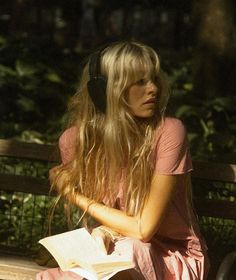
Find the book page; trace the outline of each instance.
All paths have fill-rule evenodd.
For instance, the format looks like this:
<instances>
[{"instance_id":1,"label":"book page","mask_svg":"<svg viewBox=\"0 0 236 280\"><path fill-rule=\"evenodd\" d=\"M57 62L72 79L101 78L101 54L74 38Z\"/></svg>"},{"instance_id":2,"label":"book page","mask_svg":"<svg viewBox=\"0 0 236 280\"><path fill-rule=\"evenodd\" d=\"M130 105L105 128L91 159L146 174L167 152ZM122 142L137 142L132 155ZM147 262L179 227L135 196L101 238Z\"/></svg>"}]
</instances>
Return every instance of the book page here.
<instances>
[{"instance_id":1,"label":"book page","mask_svg":"<svg viewBox=\"0 0 236 280\"><path fill-rule=\"evenodd\" d=\"M77 267L69 270L87 279L88 280L107 280L109 279L117 273L125 269L115 269L114 271L110 272L104 272L103 274L97 275L97 276L90 272L82 268L78 267Z\"/></svg>"},{"instance_id":2,"label":"book page","mask_svg":"<svg viewBox=\"0 0 236 280\"><path fill-rule=\"evenodd\" d=\"M86 278L91 280L98 279L109 279L113 275L119 271L134 267L131 257L126 255L121 255L114 251L112 254L108 255L101 251L100 247L89 233L85 228L82 228L67 232L44 238L39 241L54 257L63 271L70 270L73 268L77 269L77 273Z\"/></svg>"},{"instance_id":3,"label":"book page","mask_svg":"<svg viewBox=\"0 0 236 280\"><path fill-rule=\"evenodd\" d=\"M86 267L90 267L89 263L97 263L101 258L103 254L94 240L85 228L80 228L82 229L78 229L60 234L59 234L41 239L39 242L40 243L47 248L49 252L53 255L62 270L66 270L76 265L80 265Z\"/></svg>"}]
</instances>

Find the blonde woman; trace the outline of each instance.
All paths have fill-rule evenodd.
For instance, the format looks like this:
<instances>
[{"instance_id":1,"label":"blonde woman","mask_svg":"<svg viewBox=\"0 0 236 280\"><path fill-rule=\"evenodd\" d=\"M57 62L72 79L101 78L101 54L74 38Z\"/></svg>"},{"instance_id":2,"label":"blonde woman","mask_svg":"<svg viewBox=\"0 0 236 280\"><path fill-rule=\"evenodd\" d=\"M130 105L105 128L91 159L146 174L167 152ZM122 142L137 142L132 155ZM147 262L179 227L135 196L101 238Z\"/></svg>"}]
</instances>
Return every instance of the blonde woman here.
<instances>
[{"instance_id":1,"label":"blonde woman","mask_svg":"<svg viewBox=\"0 0 236 280\"><path fill-rule=\"evenodd\" d=\"M61 136L59 142L63 164L51 170L51 181L58 194L70 203L75 205L98 222L98 226L92 230L92 235L105 251L116 250L132 255L136 267L116 275L113 279L144 279L148 280L191 279L205 279L208 268L208 261L205 245L200 236L197 223L191 207L191 192L190 173L192 168L185 129L180 120L164 116L169 93L160 68L159 59L155 51L148 46L135 42L117 42L92 55L84 69L77 94L73 98L69 105L70 117L68 128ZM46 270L37 275L37 279L82 279L71 272L63 272L58 268Z\"/></svg>"}]
</instances>

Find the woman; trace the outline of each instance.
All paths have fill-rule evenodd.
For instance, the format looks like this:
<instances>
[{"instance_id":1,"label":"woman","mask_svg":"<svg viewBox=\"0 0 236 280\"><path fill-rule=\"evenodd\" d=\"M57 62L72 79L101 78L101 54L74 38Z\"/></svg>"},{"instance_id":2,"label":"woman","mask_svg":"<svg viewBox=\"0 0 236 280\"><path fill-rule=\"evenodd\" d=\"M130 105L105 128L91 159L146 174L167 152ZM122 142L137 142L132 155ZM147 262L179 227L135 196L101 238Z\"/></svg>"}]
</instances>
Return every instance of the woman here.
<instances>
[{"instance_id":1,"label":"woman","mask_svg":"<svg viewBox=\"0 0 236 280\"><path fill-rule=\"evenodd\" d=\"M190 173L192 167L184 125L178 119L165 117L165 112L168 96L167 88L160 67L158 55L151 47L135 42L115 43L92 55L83 72L78 93L73 98L70 104L70 117L69 128L61 135L59 143L63 163L50 171L52 184L59 194L97 221L99 225L92 230L92 235L104 250L116 250L132 255L135 268L116 275L113 279L205 279L208 268L208 264L205 245L200 236L197 223L191 207L191 190ZM63 272L57 268L47 270L38 274L37 279L82 279L71 272Z\"/></svg>"}]
</instances>

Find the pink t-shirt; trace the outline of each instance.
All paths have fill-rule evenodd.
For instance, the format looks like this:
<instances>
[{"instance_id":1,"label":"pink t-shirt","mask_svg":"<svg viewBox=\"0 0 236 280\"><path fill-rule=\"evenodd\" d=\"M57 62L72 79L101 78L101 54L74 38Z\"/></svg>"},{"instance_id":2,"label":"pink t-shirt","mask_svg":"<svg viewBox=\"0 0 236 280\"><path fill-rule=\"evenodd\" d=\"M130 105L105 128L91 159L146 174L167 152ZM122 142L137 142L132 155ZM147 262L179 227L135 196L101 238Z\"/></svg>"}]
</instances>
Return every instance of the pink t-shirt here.
<instances>
[{"instance_id":1,"label":"pink t-shirt","mask_svg":"<svg viewBox=\"0 0 236 280\"><path fill-rule=\"evenodd\" d=\"M122 238L116 242L114 250L123 254L132 254L135 268L130 272L134 279L158 280L161 279L169 280L184 279L201 280L205 279L209 266L205 244L200 235L197 222L188 198L188 190L191 186L190 173L192 166L185 128L180 120L173 118L166 118L162 127L156 132L156 142L153 157L155 173L161 175L173 175L184 174L170 203L162 223L153 237L150 242L146 243L129 237ZM60 138L59 144L61 152L62 162L65 163L72 160L75 152L76 128L72 127L65 131ZM37 275L37 279L58 280L66 279L82 279L81 277L64 272L59 269L51 269ZM124 208L124 199L121 182L116 201L122 211Z\"/></svg>"},{"instance_id":2,"label":"pink t-shirt","mask_svg":"<svg viewBox=\"0 0 236 280\"><path fill-rule=\"evenodd\" d=\"M59 139L59 146L62 163L65 164L68 162L70 162L73 158L75 151L76 138L77 128L74 126L73 126L64 131L60 138Z\"/></svg>"},{"instance_id":3,"label":"pink t-shirt","mask_svg":"<svg viewBox=\"0 0 236 280\"><path fill-rule=\"evenodd\" d=\"M190 156L188 142L185 128L181 121L177 119L173 118L166 118L163 125L157 133L157 140L155 152L156 158L155 168L155 172L162 175L166 175L181 174L186 173L192 170L192 164Z\"/></svg>"},{"instance_id":4,"label":"pink t-shirt","mask_svg":"<svg viewBox=\"0 0 236 280\"><path fill-rule=\"evenodd\" d=\"M165 175L176 174L180 174L185 173L192 170L192 165L190 156L189 151L187 138L185 128L181 121L177 119L173 118L165 118L164 124L156 134L157 141L156 139L155 157L154 157L156 161L155 166L155 171L160 174ZM75 151L75 147L76 135L77 131L76 127L71 127L63 132L59 140L59 145L61 156L62 161L64 164L72 160Z\"/></svg>"},{"instance_id":5,"label":"pink t-shirt","mask_svg":"<svg viewBox=\"0 0 236 280\"><path fill-rule=\"evenodd\" d=\"M192 170L192 165L185 127L181 121L175 118L166 118L163 124L156 134L156 142L153 159L155 162L155 173L162 175L174 175L188 173ZM166 216L161 225L157 233L159 237L172 238L170 239L184 240L191 239L193 235L195 240L196 233L192 230L192 226L194 227L196 232L198 232L197 224L195 219L187 204L187 198L186 193L188 185L190 182L188 174L178 187L168 209ZM76 135L77 130L75 127L71 127L64 132L60 138L59 143L62 161L64 164L74 158ZM122 184L120 184L120 188L114 201L116 200L116 205L123 211L125 203L123 193Z\"/></svg>"}]
</instances>

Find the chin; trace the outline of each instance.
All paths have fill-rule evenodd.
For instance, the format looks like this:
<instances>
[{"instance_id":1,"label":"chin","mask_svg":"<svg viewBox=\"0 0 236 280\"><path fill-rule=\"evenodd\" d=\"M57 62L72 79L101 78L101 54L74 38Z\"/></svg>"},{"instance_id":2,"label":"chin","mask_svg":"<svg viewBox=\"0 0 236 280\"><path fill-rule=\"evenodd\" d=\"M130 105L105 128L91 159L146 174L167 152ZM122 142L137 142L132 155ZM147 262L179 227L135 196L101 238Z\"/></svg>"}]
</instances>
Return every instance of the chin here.
<instances>
[{"instance_id":1,"label":"chin","mask_svg":"<svg viewBox=\"0 0 236 280\"><path fill-rule=\"evenodd\" d=\"M149 118L154 116L155 112L155 110L154 109L151 109L147 110L142 113L142 117L145 118Z\"/></svg>"},{"instance_id":2,"label":"chin","mask_svg":"<svg viewBox=\"0 0 236 280\"><path fill-rule=\"evenodd\" d=\"M136 117L141 118L149 118L153 117L155 112L154 111L150 111L148 112L144 112L137 115L136 116Z\"/></svg>"}]
</instances>

